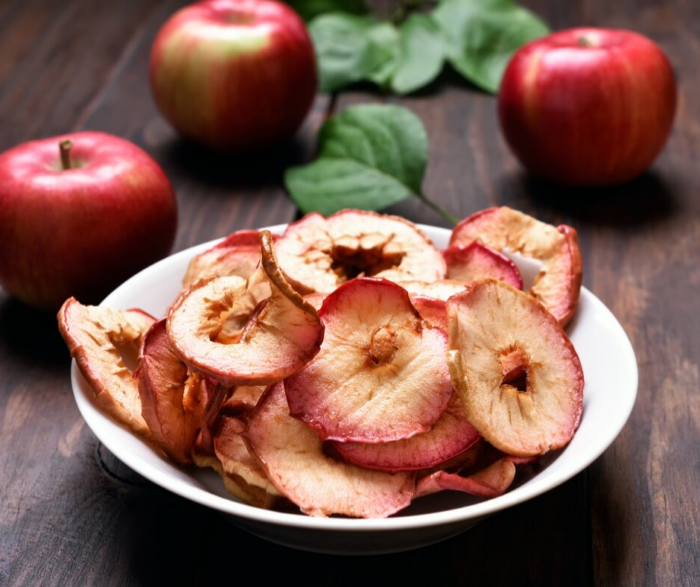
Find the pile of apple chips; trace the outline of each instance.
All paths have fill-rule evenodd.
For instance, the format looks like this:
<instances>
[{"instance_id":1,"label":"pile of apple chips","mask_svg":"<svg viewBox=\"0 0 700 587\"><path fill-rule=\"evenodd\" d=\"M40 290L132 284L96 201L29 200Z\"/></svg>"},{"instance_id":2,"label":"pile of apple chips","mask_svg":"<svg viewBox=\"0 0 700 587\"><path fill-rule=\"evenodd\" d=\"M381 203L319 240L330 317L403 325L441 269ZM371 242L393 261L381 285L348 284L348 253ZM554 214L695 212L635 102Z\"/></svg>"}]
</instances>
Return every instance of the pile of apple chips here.
<instances>
[{"instance_id":1,"label":"pile of apple chips","mask_svg":"<svg viewBox=\"0 0 700 587\"><path fill-rule=\"evenodd\" d=\"M82 305L71 297L58 313L62 335L102 409L178 463L216 468L230 492L248 503L268 508L285 499L312 516L388 517L408 506L413 499L446 489L488 498L503 494L513 482L517 467L568 444L580 423L584 377L579 359L563 328L577 310L582 268L575 230L565 226L555 227L503 206L476 213L456 226L448 248L441 253L414 224L401 218L349 209L326 218L313 213L290 225L282 237L255 231L239 231L191 261L181 293L160 321L138 310L121 311ZM503 249L539 260L543 268L526 294L520 274ZM139 354L133 373L127 366L129 353Z\"/></svg>"}]
</instances>

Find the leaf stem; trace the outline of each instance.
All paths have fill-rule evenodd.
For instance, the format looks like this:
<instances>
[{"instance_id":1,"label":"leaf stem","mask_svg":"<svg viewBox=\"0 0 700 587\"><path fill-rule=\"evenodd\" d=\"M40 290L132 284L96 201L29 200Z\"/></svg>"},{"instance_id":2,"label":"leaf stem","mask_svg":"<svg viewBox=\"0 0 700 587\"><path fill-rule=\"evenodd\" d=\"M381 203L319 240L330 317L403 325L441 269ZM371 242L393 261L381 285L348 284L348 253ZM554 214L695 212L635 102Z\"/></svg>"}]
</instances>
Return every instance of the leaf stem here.
<instances>
[{"instance_id":1,"label":"leaf stem","mask_svg":"<svg viewBox=\"0 0 700 587\"><path fill-rule=\"evenodd\" d=\"M459 219L454 216L430 200L422 193L417 195L418 199L420 199L423 203L425 205L440 215L453 225L457 225L459 223Z\"/></svg>"}]
</instances>

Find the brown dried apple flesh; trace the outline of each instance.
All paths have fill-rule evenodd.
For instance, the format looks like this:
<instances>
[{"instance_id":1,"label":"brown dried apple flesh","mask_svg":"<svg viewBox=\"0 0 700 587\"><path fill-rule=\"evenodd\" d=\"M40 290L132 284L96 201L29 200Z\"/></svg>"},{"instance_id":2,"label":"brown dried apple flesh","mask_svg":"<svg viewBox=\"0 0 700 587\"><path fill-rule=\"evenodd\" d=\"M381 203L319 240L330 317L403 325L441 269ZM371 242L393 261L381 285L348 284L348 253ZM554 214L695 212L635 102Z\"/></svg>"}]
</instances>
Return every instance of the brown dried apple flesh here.
<instances>
[{"instance_id":1,"label":"brown dried apple flesh","mask_svg":"<svg viewBox=\"0 0 700 587\"><path fill-rule=\"evenodd\" d=\"M369 278L358 278L343 285L326 298L320 313L325 329L325 338L319 355L302 370L284 381L292 414L315 428L323 440L367 442L387 442L407 438L430 430L445 409L452 394L452 387L445 355L447 348L445 332L430 328L415 311L405 290L391 281Z\"/></svg>"},{"instance_id":2,"label":"brown dried apple flesh","mask_svg":"<svg viewBox=\"0 0 700 587\"><path fill-rule=\"evenodd\" d=\"M97 402L108 414L138 434L150 437L150 431L142 416L138 386L133 376L133 369L129 369L125 363L124 354L129 352L136 357L142 337L154 322L154 318L139 310L122 311L101 307L83 305L73 298L69 298L58 312L59 329L81 372L92 388Z\"/></svg>"}]
</instances>

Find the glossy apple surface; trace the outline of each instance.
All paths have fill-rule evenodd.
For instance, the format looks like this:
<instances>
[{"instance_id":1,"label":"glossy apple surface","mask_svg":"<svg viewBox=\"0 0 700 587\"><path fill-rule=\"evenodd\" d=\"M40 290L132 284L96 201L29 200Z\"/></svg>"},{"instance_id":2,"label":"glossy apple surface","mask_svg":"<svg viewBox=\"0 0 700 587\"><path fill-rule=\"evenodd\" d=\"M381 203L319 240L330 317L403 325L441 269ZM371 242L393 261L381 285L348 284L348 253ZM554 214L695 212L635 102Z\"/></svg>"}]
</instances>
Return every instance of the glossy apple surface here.
<instances>
[{"instance_id":1,"label":"glossy apple surface","mask_svg":"<svg viewBox=\"0 0 700 587\"><path fill-rule=\"evenodd\" d=\"M534 175L556 183L577 186L613 185L630 180L648 168L664 146L672 126L676 105L676 81L668 60L660 48L647 38L632 31L589 28L577 28L559 32L526 45L514 55L505 72L499 95L499 117L505 138L516 156L527 170Z\"/></svg>"},{"instance_id":2,"label":"glossy apple surface","mask_svg":"<svg viewBox=\"0 0 700 587\"><path fill-rule=\"evenodd\" d=\"M183 136L212 149L245 152L254 151L292 136L299 127L311 107L317 88L316 64L313 46L303 21L288 5L271 0L209 0L185 8L176 13L161 29L153 45L150 64L150 78L153 95L163 115Z\"/></svg>"},{"instance_id":3,"label":"glossy apple surface","mask_svg":"<svg viewBox=\"0 0 700 587\"><path fill-rule=\"evenodd\" d=\"M175 236L177 221L177 206L169 180L155 161L136 145L114 136L95 132L79 132L73 134L29 142L0 154L0 283L7 292L32 307L54 311L71 295L85 303L98 301L117 285L136 272L168 254ZM63 164L59 144L69 140L73 144L67 156L70 168Z\"/></svg>"}]
</instances>

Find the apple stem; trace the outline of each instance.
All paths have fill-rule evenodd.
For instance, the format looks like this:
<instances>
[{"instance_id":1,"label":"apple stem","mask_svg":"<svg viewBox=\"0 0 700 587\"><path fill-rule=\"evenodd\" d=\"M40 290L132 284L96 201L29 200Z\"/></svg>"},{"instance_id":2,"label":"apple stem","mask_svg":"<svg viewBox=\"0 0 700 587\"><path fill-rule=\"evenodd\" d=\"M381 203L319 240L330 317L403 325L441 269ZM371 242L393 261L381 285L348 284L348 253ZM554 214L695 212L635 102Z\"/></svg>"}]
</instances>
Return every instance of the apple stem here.
<instances>
[{"instance_id":1,"label":"apple stem","mask_svg":"<svg viewBox=\"0 0 700 587\"><path fill-rule=\"evenodd\" d=\"M582 36L578 38L578 44L583 47L592 47L593 45L588 39Z\"/></svg>"},{"instance_id":2,"label":"apple stem","mask_svg":"<svg viewBox=\"0 0 700 587\"><path fill-rule=\"evenodd\" d=\"M73 145L72 140L68 139L60 141L59 145L60 153L62 168L64 170L68 170L72 168L71 164L70 153Z\"/></svg>"},{"instance_id":3,"label":"apple stem","mask_svg":"<svg viewBox=\"0 0 700 587\"><path fill-rule=\"evenodd\" d=\"M453 225L457 225L459 223L459 219L454 216L430 200L423 194L417 194L417 197L428 207L440 215Z\"/></svg>"}]
</instances>

